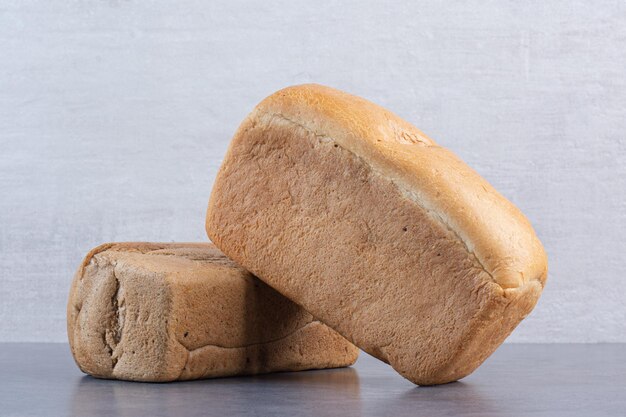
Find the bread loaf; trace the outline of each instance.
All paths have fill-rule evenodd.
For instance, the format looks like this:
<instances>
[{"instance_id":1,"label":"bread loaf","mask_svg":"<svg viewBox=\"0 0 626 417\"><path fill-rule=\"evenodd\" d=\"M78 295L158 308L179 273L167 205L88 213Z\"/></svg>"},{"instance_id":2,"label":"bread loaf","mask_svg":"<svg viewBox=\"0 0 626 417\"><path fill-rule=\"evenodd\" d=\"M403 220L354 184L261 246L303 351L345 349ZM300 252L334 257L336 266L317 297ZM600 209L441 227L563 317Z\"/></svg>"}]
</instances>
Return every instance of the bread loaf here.
<instances>
[{"instance_id":1,"label":"bread loaf","mask_svg":"<svg viewBox=\"0 0 626 417\"><path fill-rule=\"evenodd\" d=\"M464 162L398 116L366 100L320 85L303 85L284 89L263 100L238 128L218 175L208 207L206 226L209 237L227 255L370 354L392 365L398 372L416 384L438 384L456 380L470 374L495 350L535 305L547 278L547 259L541 244L525 216Z\"/></svg>"},{"instance_id":2,"label":"bread loaf","mask_svg":"<svg viewBox=\"0 0 626 417\"><path fill-rule=\"evenodd\" d=\"M292 302L283 297L227 258L211 244L116 243L99 246L89 253L78 270L72 286L68 306L68 333L72 354L81 370L96 377L141 381L171 381L224 376L348 366L356 360L358 349Z\"/></svg>"}]
</instances>

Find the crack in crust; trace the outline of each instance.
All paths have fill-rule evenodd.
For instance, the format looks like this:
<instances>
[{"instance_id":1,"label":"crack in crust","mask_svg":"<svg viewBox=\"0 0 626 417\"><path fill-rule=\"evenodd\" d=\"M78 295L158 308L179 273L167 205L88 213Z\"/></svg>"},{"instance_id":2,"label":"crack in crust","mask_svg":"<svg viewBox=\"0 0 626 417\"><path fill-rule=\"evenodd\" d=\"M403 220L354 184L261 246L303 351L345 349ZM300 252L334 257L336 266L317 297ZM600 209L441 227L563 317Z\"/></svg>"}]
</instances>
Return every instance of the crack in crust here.
<instances>
[{"instance_id":1,"label":"crack in crust","mask_svg":"<svg viewBox=\"0 0 626 417\"><path fill-rule=\"evenodd\" d=\"M302 326L299 327L281 337L264 341L240 345L241 346L227 346L216 344L208 344L192 349L187 349L179 339L178 342L190 353L192 353L207 347L214 347L222 349L239 349L246 348L268 344L274 343L283 340L308 327L313 324L318 323L318 321L311 321Z\"/></svg>"},{"instance_id":2,"label":"crack in crust","mask_svg":"<svg viewBox=\"0 0 626 417\"><path fill-rule=\"evenodd\" d=\"M187 355L185 363L176 379L180 379L188 367L190 360L194 354L200 354L202 350L209 348L215 348L229 350L247 349L260 346L269 345L283 341L306 329L312 325L319 323L318 321L311 321L281 337L261 342L246 344L239 346L226 346L215 344L208 344L192 349L188 349L178 338L177 341L185 350Z\"/></svg>"},{"instance_id":3,"label":"crack in crust","mask_svg":"<svg viewBox=\"0 0 626 417\"><path fill-rule=\"evenodd\" d=\"M115 355L115 350L119 343L118 331L119 323L119 312L117 298L120 285L119 280L115 275L115 271L113 266L112 274L115 288L111 297L110 302L111 310L107 319L107 326L104 328L103 339L106 348L111 358L112 369L114 370L117 363L117 359Z\"/></svg>"}]
</instances>

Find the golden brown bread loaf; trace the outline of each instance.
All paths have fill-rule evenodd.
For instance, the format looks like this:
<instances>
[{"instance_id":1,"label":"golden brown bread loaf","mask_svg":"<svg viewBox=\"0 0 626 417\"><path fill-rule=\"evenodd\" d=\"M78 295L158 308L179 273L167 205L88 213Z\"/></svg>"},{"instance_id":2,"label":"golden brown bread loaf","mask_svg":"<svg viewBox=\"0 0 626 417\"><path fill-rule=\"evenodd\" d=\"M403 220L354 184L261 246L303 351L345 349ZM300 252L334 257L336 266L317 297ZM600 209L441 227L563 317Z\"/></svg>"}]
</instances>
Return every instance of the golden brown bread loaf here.
<instances>
[{"instance_id":1,"label":"golden brown bread loaf","mask_svg":"<svg viewBox=\"0 0 626 417\"><path fill-rule=\"evenodd\" d=\"M524 215L465 163L398 116L366 100L320 85L303 85L284 89L263 100L241 124L231 143L213 189L207 213L206 227L209 237L222 251L287 297L296 302L365 351L392 365L400 374L417 384L439 384L462 378L479 366L534 307L547 277L547 259L541 244Z\"/></svg>"},{"instance_id":2,"label":"golden brown bread loaf","mask_svg":"<svg viewBox=\"0 0 626 417\"><path fill-rule=\"evenodd\" d=\"M356 361L358 349L292 302L286 299L230 260L211 244L191 243L118 243L99 246L87 255L76 275L71 290L68 306L68 334L73 357L82 371L97 377L141 381L170 381L224 376L348 366Z\"/></svg>"}]
</instances>

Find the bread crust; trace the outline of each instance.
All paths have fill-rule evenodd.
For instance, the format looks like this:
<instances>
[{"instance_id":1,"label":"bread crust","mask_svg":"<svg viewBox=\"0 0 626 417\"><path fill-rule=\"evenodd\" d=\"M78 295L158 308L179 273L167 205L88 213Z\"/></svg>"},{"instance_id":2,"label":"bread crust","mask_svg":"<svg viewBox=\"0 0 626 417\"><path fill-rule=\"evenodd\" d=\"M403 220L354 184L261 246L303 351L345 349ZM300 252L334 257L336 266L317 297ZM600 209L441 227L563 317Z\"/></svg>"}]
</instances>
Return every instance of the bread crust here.
<instances>
[{"instance_id":1,"label":"bread crust","mask_svg":"<svg viewBox=\"0 0 626 417\"><path fill-rule=\"evenodd\" d=\"M324 86L309 84L284 89L270 96L257 106L250 118L266 122L274 117L279 117L301 126L320 138L327 138L354 154L398 187L405 196L427 210L443 224L452 230L495 281L504 288L514 288L528 281L539 280L544 283L547 276L547 259L542 246L526 217L477 173L450 151L438 145L418 129L391 112L364 99Z\"/></svg>"},{"instance_id":2,"label":"bread crust","mask_svg":"<svg viewBox=\"0 0 626 417\"><path fill-rule=\"evenodd\" d=\"M83 372L102 378L158 382L284 371L348 366L356 360L358 349L298 306L280 295L226 257L211 244L193 243L157 243L131 242L100 245L87 255L75 275L68 304L68 335L73 356Z\"/></svg>"},{"instance_id":3,"label":"bread crust","mask_svg":"<svg viewBox=\"0 0 626 417\"><path fill-rule=\"evenodd\" d=\"M387 362L411 381L423 385L449 382L466 376L482 363L534 307L547 277L546 254L525 216L456 156L389 111L360 98L323 86L307 85L284 89L263 100L239 127L220 170L208 206L206 226L208 235L225 253L364 350Z\"/></svg>"}]
</instances>

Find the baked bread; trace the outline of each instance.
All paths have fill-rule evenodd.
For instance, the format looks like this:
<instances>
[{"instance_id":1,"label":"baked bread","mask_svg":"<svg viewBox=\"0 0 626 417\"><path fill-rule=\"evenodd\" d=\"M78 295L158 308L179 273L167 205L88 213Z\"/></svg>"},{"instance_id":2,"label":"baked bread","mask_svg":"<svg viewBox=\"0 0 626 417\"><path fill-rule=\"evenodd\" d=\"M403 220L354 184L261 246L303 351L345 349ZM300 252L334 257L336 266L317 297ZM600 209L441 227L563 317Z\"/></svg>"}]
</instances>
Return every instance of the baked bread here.
<instances>
[{"instance_id":1,"label":"baked bread","mask_svg":"<svg viewBox=\"0 0 626 417\"><path fill-rule=\"evenodd\" d=\"M215 182L208 208L206 223L207 235L227 255L370 354L386 362L413 383L425 385L451 382L467 375L480 365L534 307L547 277L547 259L541 244L525 216L465 163L398 116L366 100L320 85L303 85L283 89L263 100L239 126Z\"/></svg>"},{"instance_id":2,"label":"baked bread","mask_svg":"<svg viewBox=\"0 0 626 417\"><path fill-rule=\"evenodd\" d=\"M191 243L115 243L98 246L87 255L74 278L68 305L68 334L73 357L82 371L97 377L139 381L171 381L225 376L348 366L356 360L359 350L294 303L283 297L227 258L211 244Z\"/></svg>"}]
</instances>

